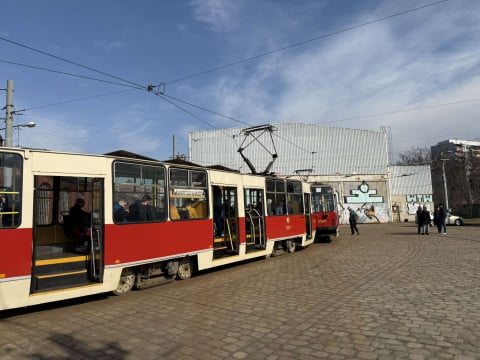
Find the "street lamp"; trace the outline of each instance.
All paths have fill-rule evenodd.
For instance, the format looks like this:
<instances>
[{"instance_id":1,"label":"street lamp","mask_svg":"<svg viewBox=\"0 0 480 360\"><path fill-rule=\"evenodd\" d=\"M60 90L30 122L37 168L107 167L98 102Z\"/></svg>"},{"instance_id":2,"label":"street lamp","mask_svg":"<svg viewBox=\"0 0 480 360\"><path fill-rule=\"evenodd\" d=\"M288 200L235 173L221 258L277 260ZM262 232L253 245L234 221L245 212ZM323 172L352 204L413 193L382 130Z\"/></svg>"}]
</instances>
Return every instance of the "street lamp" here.
<instances>
[{"instance_id":1,"label":"street lamp","mask_svg":"<svg viewBox=\"0 0 480 360\"><path fill-rule=\"evenodd\" d=\"M36 126L36 123L32 121L29 121L31 122L15 125L14 125L10 128L16 128L18 133L18 142L17 146L19 146L20 138L20 128L23 127L27 127L32 128ZM0 128L0 130L6 130L6 128Z\"/></svg>"}]
</instances>

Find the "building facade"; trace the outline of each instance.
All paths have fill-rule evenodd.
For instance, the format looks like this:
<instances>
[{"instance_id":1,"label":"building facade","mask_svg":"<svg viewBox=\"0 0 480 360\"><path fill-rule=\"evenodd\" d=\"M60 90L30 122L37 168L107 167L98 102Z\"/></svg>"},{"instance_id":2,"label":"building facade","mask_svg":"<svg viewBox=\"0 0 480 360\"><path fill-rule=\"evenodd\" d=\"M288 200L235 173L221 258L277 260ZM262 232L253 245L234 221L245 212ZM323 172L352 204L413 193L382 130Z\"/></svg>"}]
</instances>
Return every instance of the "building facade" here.
<instances>
[{"instance_id":1,"label":"building facade","mask_svg":"<svg viewBox=\"0 0 480 360\"><path fill-rule=\"evenodd\" d=\"M443 203L447 207L455 214L469 218L474 217L480 217L480 142L467 141L461 140L445 140L431 147L432 163L431 176L435 203Z\"/></svg>"},{"instance_id":2,"label":"building facade","mask_svg":"<svg viewBox=\"0 0 480 360\"><path fill-rule=\"evenodd\" d=\"M433 211L434 207L431 178L429 165L423 165L421 166L391 166L389 170L392 217L392 222L411 222L415 221L416 212L419 206L426 206L429 211Z\"/></svg>"},{"instance_id":3,"label":"building facade","mask_svg":"<svg viewBox=\"0 0 480 360\"><path fill-rule=\"evenodd\" d=\"M195 131L189 133L189 157L191 162L206 166L219 165L245 173L252 172L252 168L259 173L267 169L269 173L297 177L312 183L320 183L331 186L337 195L338 203L337 207L342 223L348 223L348 206L356 209L360 216L358 223L384 223L394 221L413 221L412 207L425 204L430 208L432 195L428 169L400 169L390 166L389 143L389 136L386 130L374 131L323 126L298 123L273 124L271 130L267 127L258 127L258 132L250 133L243 128L232 128L209 131ZM251 166L247 165L246 159L251 162ZM414 185L401 185L406 182Z\"/></svg>"}]
</instances>

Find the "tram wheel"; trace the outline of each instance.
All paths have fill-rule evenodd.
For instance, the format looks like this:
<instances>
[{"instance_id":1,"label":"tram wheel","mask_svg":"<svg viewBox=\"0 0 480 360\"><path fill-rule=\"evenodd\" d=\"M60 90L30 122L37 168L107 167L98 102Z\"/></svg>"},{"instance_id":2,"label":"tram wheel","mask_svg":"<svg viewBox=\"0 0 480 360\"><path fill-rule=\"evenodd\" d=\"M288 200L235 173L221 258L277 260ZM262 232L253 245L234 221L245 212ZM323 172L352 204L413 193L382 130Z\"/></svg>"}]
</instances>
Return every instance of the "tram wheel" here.
<instances>
[{"instance_id":1,"label":"tram wheel","mask_svg":"<svg viewBox=\"0 0 480 360\"><path fill-rule=\"evenodd\" d=\"M127 268L122 270L122 273L116 290L112 292L116 295L122 295L130 291L133 287L135 283L135 272L131 269Z\"/></svg>"},{"instance_id":2,"label":"tram wheel","mask_svg":"<svg viewBox=\"0 0 480 360\"><path fill-rule=\"evenodd\" d=\"M189 259L185 259L181 261L180 260L179 267L177 273L177 278L180 280L184 280L192 277L193 271L193 265L191 260Z\"/></svg>"},{"instance_id":3,"label":"tram wheel","mask_svg":"<svg viewBox=\"0 0 480 360\"><path fill-rule=\"evenodd\" d=\"M287 240L286 243L286 249L288 253L292 253L294 252L296 248L296 244L294 240Z\"/></svg>"}]
</instances>

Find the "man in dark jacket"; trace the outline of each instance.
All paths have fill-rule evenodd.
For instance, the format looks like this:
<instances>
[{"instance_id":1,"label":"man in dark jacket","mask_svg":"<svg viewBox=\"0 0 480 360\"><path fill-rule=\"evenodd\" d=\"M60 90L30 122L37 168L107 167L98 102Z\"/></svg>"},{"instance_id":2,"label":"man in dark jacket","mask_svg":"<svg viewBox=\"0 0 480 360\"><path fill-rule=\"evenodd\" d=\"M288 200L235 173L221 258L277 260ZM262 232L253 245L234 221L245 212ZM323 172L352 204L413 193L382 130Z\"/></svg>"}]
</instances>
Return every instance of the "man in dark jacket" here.
<instances>
[{"instance_id":1,"label":"man in dark jacket","mask_svg":"<svg viewBox=\"0 0 480 360\"><path fill-rule=\"evenodd\" d=\"M418 208L416 214L416 218L418 229L418 234L422 234L420 233L423 232L423 216L422 214L423 210L421 206L418 206Z\"/></svg>"},{"instance_id":2,"label":"man in dark jacket","mask_svg":"<svg viewBox=\"0 0 480 360\"><path fill-rule=\"evenodd\" d=\"M423 225L422 234L428 235L429 233L430 217L430 213L426 206L424 204L422 212L422 219Z\"/></svg>"},{"instance_id":3,"label":"man in dark jacket","mask_svg":"<svg viewBox=\"0 0 480 360\"><path fill-rule=\"evenodd\" d=\"M440 203L438 214L438 229L439 233L447 234L446 229L446 217L447 215L445 210L442 203L441 205Z\"/></svg>"},{"instance_id":4,"label":"man in dark jacket","mask_svg":"<svg viewBox=\"0 0 480 360\"><path fill-rule=\"evenodd\" d=\"M129 213L127 217L127 221L149 221L153 220L153 209L149 202L153 199L149 195L145 194L140 200L134 201L136 202L129 207Z\"/></svg>"}]
</instances>

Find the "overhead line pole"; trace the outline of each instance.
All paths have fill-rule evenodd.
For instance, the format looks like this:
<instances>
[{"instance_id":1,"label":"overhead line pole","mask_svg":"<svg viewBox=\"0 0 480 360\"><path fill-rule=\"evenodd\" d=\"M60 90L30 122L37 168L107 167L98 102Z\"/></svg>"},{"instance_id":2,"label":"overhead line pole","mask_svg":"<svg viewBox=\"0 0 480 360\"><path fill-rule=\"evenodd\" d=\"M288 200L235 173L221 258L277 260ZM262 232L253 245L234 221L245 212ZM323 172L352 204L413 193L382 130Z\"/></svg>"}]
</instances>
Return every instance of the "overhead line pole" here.
<instances>
[{"instance_id":1,"label":"overhead line pole","mask_svg":"<svg viewBox=\"0 0 480 360\"><path fill-rule=\"evenodd\" d=\"M5 121L6 125L5 130L5 147L12 147L13 145L12 135L13 123L13 99L14 85L13 80L7 80L7 84L6 107L6 116Z\"/></svg>"}]
</instances>

